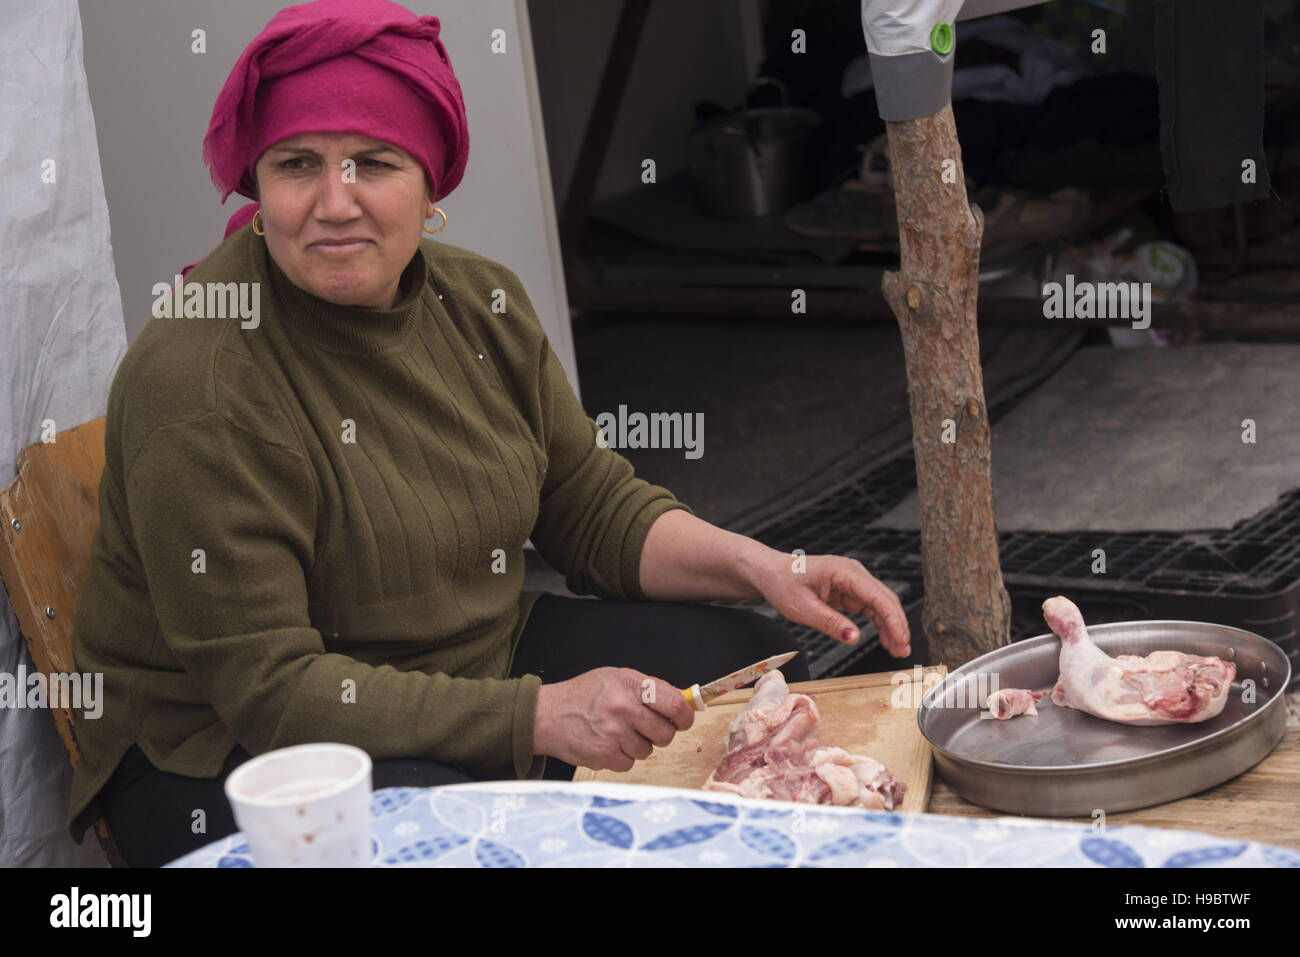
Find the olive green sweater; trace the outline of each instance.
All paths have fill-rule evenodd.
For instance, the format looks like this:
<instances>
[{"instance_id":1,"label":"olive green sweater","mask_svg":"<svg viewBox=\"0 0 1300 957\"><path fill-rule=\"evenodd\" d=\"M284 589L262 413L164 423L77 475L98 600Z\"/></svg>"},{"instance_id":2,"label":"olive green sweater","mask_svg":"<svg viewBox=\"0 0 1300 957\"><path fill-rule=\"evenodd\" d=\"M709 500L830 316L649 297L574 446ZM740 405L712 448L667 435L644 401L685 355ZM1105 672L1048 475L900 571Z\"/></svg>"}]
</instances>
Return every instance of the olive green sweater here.
<instances>
[{"instance_id":1,"label":"olive green sweater","mask_svg":"<svg viewBox=\"0 0 1300 957\"><path fill-rule=\"evenodd\" d=\"M260 323L246 329L237 318L153 318L133 342L117 371L108 402L99 527L74 629L77 669L104 674L103 714L96 720L79 715L69 830L78 841L100 812L95 798L133 742L158 769L193 777L214 778L237 743L253 754L305 742L334 741L361 747L377 759L410 756L454 763L481 777L540 777L544 760L532 752L538 677L507 678L520 633L539 593L522 591L527 538L577 593L640 601L639 559L649 527L666 510L686 507L664 489L637 478L626 458L596 443L598 428L582 409L515 273L477 254L426 238L402 277L402 301L391 311L338 306L295 287L268 255L264 240L245 225L186 275L186 282L260 282Z\"/></svg>"}]
</instances>

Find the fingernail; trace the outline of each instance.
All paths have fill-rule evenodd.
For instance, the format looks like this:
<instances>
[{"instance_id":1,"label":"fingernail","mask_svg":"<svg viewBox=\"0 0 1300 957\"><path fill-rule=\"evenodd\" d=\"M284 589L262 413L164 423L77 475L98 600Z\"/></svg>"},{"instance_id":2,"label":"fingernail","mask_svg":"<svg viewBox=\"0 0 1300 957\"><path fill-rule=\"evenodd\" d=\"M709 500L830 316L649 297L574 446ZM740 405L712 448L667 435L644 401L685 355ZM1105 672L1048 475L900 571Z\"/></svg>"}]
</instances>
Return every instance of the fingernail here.
<instances>
[{"instance_id":1,"label":"fingernail","mask_svg":"<svg viewBox=\"0 0 1300 957\"><path fill-rule=\"evenodd\" d=\"M852 642L858 640L858 634L855 628L845 628L842 633L843 640Z\"/></svg>"}]
</instances>

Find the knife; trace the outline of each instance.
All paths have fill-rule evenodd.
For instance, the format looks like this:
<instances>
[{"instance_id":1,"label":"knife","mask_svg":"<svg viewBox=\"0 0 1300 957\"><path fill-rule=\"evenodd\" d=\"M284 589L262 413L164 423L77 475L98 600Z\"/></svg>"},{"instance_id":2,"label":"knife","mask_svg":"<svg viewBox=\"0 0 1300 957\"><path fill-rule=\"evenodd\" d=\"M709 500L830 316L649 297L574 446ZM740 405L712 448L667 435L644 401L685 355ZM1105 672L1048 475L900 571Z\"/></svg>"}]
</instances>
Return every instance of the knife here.
<instances>
[{"instance_id":1,"label":"knife","mask_svg":"<svg viewBox=\"0 0 1300 957\"><path fill-rule=\"evenodd\" d=\"M682 694L696 711L704 711L708 703L724 693L737 689L757 679L767 672L778 668L797 655L798 650L773 656L704 685L695 684L691 688L683 690Z\"/></svg>"}]
</instances>

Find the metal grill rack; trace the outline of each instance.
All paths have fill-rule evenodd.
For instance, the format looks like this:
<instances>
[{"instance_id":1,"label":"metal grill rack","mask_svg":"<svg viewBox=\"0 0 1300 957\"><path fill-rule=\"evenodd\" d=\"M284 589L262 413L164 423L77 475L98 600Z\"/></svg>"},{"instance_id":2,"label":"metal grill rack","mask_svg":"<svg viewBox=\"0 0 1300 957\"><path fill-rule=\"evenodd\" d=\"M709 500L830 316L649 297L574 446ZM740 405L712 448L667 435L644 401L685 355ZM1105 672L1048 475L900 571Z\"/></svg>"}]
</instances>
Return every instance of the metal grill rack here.
<instances>
[{"instance_id":1,"label":"metal grill rack","mask_svg":"<svg viewBox=\"0 0 1300 957\"><path fill-rule=\"evenodd\" d=\"M1300 610L1300 489L1283 496L1275 505L1225 531L1203 532L1050 533L1012 532L999 535L999 549L1005 582L1019 618L1011 630L1016 639L1046 632L1036 606L1051 594L1066 594L1078 603L1091 622L1157 618L1211 621L1249 629L1280 644L1292 660L1293 686L1300 685L1300 639L1296 636ZM909 448L875 468L832 489L801 508L748 533L772 547L789 552L798 547L808 554L839 554L855 557L899 592L912 619L918 622L922 585L919 531L868 528L868 524L897 504L914 488L914 462ZM858 647L844 646L804 626L788 625L808 655L814 678L850 673L878 645L872 626L855 618L864 635ZM1093 573L1094 549L1105 551L1105 573ZM740 603L773 617L776 613L761 601Z\"/></svg>"}]
</instances>

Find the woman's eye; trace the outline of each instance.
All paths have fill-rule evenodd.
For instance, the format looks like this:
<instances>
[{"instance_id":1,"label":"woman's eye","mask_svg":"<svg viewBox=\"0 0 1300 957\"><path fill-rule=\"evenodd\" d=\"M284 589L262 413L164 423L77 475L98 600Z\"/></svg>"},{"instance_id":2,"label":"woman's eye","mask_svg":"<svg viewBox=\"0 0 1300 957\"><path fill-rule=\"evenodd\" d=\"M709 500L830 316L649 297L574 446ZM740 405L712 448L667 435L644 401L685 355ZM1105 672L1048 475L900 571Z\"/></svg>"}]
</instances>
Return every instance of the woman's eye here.
<instances>
[{"instance_id":1,"label":"woman's eye","mask_svg":"<svg viewBox=\"0 0 1300 957\"><path fill-rule=\"evenodd\" d=\"M306 159L302 157L294 157L285 160L279 163L279 167L286 170L297 171L305 169L307 167L295 165L301 163L307 163ZM390 164L371 158L365 158L360 162L379 168L393 168Z\"/></svg>"}]
</instances>

